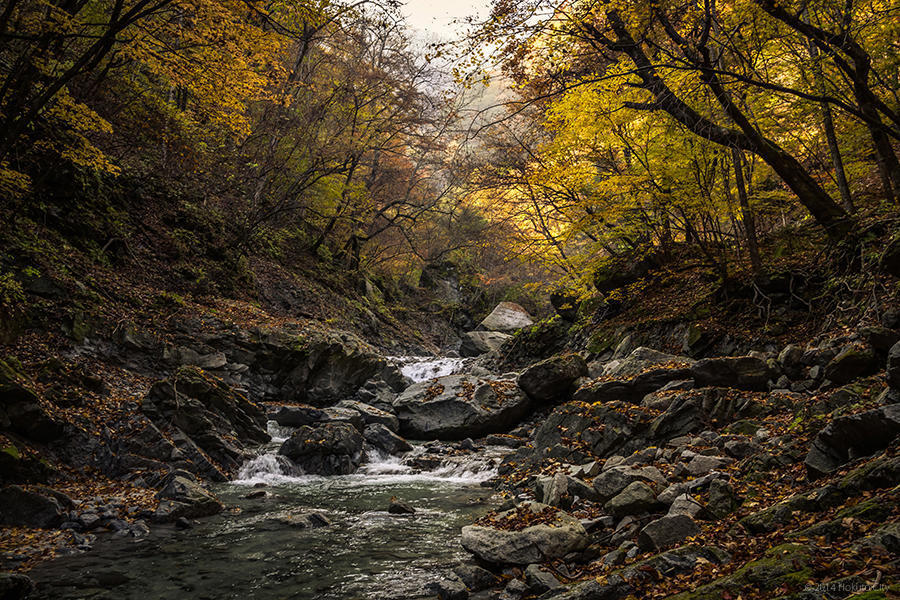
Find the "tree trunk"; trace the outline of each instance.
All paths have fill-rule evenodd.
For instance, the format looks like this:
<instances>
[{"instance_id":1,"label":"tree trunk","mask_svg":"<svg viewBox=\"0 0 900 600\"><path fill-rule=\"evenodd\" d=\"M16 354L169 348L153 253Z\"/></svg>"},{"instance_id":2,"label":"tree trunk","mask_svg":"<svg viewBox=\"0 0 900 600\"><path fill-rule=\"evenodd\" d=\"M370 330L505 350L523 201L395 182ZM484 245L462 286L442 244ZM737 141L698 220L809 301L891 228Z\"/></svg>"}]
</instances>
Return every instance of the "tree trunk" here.
<instances>
[{"instance_id":1,"label":"tree trunk","mask_svg":"<svg viewBox=\"0 0 900 600\"><path fill-rule=\"evenodd\" d=\"M740 150L736 148L732 148L731 153L736 182L737 193L742 217L742 221L752 267L755 274L761 272L761 260L758 246L756 229L754 217L749 205L748 195L743 172L743 156Z\"/></svg>"}]
</instances>

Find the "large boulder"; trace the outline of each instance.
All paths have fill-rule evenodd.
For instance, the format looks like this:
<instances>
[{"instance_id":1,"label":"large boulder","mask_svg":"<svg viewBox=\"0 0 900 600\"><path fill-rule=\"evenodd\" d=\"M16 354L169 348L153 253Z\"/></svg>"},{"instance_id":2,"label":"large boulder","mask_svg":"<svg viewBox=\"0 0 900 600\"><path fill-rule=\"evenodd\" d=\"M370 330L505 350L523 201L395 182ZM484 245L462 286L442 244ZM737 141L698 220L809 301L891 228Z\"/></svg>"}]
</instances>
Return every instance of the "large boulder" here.
<instances>
[{"instance_id":1,"label":"large boulder","mask_svg":"<svg viewBox=\"0 0 900 600\"><path fill-rule=\"evenodd\" d=\"M499 332L487 331L472 331L463 334L462 341L459 352L462 357L473 357L498 350L506 341L512 337L511 335Z\"/></svg>"},{"instance_id":2,"label":"large boulder","mask_svg":"<svg viewBox=\"0 0 900 600\"><path fill-rule=\"evenodd\" d=\"M523 565L542 562L562 557L571 552L585 547L590 539L578 519L553 507L535 502L525 502L508 511L463 528L461 541L464 548L485 562L502 565L506 564Z\"/></svg>"},{"instance_id":3,"label":"large boulder","mask_svg":"<svg viewBox=\"0 0 900 600\"><path fill-rule=\"evenodd\" d=\"M56 528L64 521L64 512L57 499L51 495L28 490L16 485L10 485L0 490L0 525L35 528Z\"/></svg>"},{"instance_id":4,"label":"large boulder","mask_svg":"<svg viewBox=\"0 0 900 600\"><path fill-rule=\"evenodd\" d=\"M826 379L840 385L845 384L859 377L870 375L878 371L880 362L874 352L869 347L861 345L847 345L825 366L824 375Z\"/></svg>"},{"instance_id":5,"label":"large boulder","mask_svg":"<svg viewBox=\"0 0 900 600\"><path fill-rule=\"evenodd\" d=\"M830 474L851 460L870 455L887 447L900 433L900 403L887 406L857 414L837 418L826 426L814 439L805 460L808 473L812 476L818 476Z\"/></svg>"},{"instance_id":6,"label":"large boulder","mask_svg":"<svg viewBox=\"0 0 900 600\"><path fill-rule=\"evenodd\" d=\"M42 403L40 398L27 384L27 379L17 370L15 360L0 361L0 430L10 430L26 438L39 442L50 442L60 437L64 432L63 424L51 416Z\"/></svg>"},{"instance_id":7,"label":"large boulder","mask_svg":"<svg viewBox=\"0 0 900 600\"><path fill-rule=\"evenodd\" d=\"M198 448L220 466L226 474L234 473L251 454L248 447L269 441L270 437L266 430L267 419L264 411L244 396L233 391L222 381L195 367L181 367L172 378L153 384L140 409L159 429L174 439L182 439L193 462L204 460L193 447Z\"/></svg>"},{"instance_id":8,"label":"large boulder","mask_svg":"<svg viewBox=\"0 0 900 600\"><path fill-rule=\"evenodd\" d=\"M533 325L533 320L527 311L521 306L512 302L501 302L494 309L480 324L480 328L488 331L511 332Z\"/></svg>"},{"instance_id":9,"label":"large boulder","mask_svg":"<svg viewBox=\"0 0 900 600\"><path fill-rule=\"evenodd\" d=\"M646 347L640 346L633 350L624 358L610 361L604 366L603 375L608 377L622 379L629 378L654 368L663 367L678 368L692 365L696 362L688 357L669 354Z\"/></svg>"},{"instance_id":10,"label":"large boulder","mask_svg":"<svg viewBox=\"0 0 900 600\"><path fill-rule=\"evenodd\" d=\"M518 378L518 385L530 397L541 402L545 402L566 397L570 393L572 385L577 379L587 375L587 366L583 358L576 354L566 354L552 357L533 365L524 371Z\"/></svg>"},{"instance_id":11,"label":"large boulder","mask_svg":"<svg viewBox=\"0 0 900 600\"><path fill-rule=\"evenodd\" d=\"M685 366L673 366L653 368L626 380L604 380L588 383L577 390L573 397L575 400L588 403L603 402L618 400L636 403L640 403L646 395L657 391L674 381L682 381L692 376L691 369Z\"/></svg>"},{"instance_id":12,"label":"large boulder","mask_svg":"<svg viewBox=\"0 0 900 600\"><path fill-rule=\"evenodd\" d=\"M272 334L265 339L266 347L274 355L266 366L276 373L286 373L280 381L282 399L288 401L299 401L318 406L326 406L345 398L351 397L362 385L385 369L386 361L375 349L351 333L334 331L326 334L308 335L301 337Z\"/></svg>"},{"instance_id":13,"label":"large boulder","mask_svg":"<svg viewBox=\"0 0 900 600\"><path fill-rule=\"evenodd\" d=\"M360 414L365 425L376 423L383 425L394 432L399 431L399 422L396 416L390 413L359 401L349 400L342 400L335 407L348 409L356 411Z\"/></svg>"},{"instance_id":14,"label":"large boulder","mask_svg":"<svg viewBox=\"0 0 900 600\"><path fill-rule=\"evenodd\" d=\"M513 428L530 412L531 402L512 381L484 379L468 375L450 375L412 385L394 401L393 407L400 422L400 435L410 439L437 439L452 440L483 436L488 434L507 431Z\"/></svg>"},{"instance_id":15,"label":"large boulder","mask_svg":"<svg viewBox=\"0 0 900 600\"><path fill-rule=\"evenodd\" d=\"M195 481L185 476L177 475L171 476L157 495L160 502L152 518L155 522L168 523L183 518L189 519L209 516L219 513L224 509L224 505L211 493Z\"/></svg>"},{"instance_id":16,"label":"large boulder","mask_svg":"<svg viewBox=\"0 0 900 600\"><path fill-rule=\"evenodd\" d=\"M767 363L759 358L750 356L743 356L739 357L726 357L703 359L694 364L691 371L698 387L714 386L740 389L754 391L766 391L773 374Z\"/></svg>"},{"instance_id":17,"label":"large boulder","mask_svg":"<svg viewBox=\"0 0 900 600\"><path fill-rule=\"evenodd\" d=\"M655 467L639 467L627 465L619 465L604 470L594 478L592 485L600 501L606 502L620 493L634 482L652 482L661 484L666 481Z\"/></svg>"},{"instance_id":18,"label":"large boulder","mask_svg":"<svg viewBox=\"0 0 900 600\"><path fill-rule=\"evenodd\" d=\"M604 510L616 517L621 517L646 513L657 509L660 505L652 488L642 481L633 481L620 492L604 504Z\"/></svg>"},{"instance_id":19,"label":"large boulder","mask_svg":"<svg viewBox=\"0 0 900 600\"><path fill-rule=\"evenodd\" d=\"M327 416L324 410L307 405L299 405L297 406L281 406L275 413L272 418L281 426L294 427L301 427L307 425L311 425L326 421Z\"/></svg>"},{"instance_id":20,"label":"large boulder","mask_svg":"<svg viewBox=\"0 0 900 600\"><path fill-rule=\"evenodd\" d=\"M379 423L373 423L366 426L364 433L365 440L375 449L390 455L395 455L404 453L412 450L412 446L405 440L384 425Z\"/></svg>"},{"instance_id":21,"label":"large boulder","mask_svg":"<svg viewBox=\"0 0 900 600\"><path fill-rule=\"evenodd\" d=\"M643 551L653 550L658 551L683 541L689 537L698 535L701 531L699 527L691 517L683 514L665 516L650 522L643 528L638 537L638 544Z\"/></svg>"},{"instance_id":22,"label":"large boulder","mask_svg":"<svg viewBox=\"0 0 900 600\"><path fill-rule=\"evenodd\" d=\"M335 422L322 424L314 428L309 426L300 427L289 439L284 442L279 450L279 454L287 457L306 473L311 474L328 475L349 474L355 472L362 461L364 440L363 436L355 427L348 423Z\"/></svg>"}]
</instances>

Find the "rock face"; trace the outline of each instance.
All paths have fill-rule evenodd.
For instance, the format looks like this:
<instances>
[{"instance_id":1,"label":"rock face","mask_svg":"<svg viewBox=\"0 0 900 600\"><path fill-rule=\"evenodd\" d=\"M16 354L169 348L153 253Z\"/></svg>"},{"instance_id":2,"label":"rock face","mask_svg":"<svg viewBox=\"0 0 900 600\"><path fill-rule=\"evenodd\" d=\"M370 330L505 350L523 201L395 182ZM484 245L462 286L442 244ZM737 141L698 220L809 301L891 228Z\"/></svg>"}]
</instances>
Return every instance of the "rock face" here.
<instances>
[{"instance_id":1,"label":"rock face","mask_svg":"<svg viewBox=\"0 0 900 600\"><path fill-rule=\"evenodd\" d=\"M512 302L501 302L494 309L480 324L481 328L488 331L513 332L533 324L533 320L527 311L521 306Z\"/></svg>"},{"instance_id":2,"label":"rock face","mask_svg":"<svg viewBox=\"0 0 900 600\"><path fill-rule=\"evenodd\" d=\"M432 439L455 440L511 430L530 410L531 402L512 381L482 379L468 375L451 375L412 385L394 401L393 407L400 422L400 434L409 439Z\"/></svg>"},{"instance_id":3,"label":"rock face","mask_svg":"<svg viewBox=\"0 0 900 600\"><path fill-rule=\"evenodd\" d=\"M498 350L502 344L513 336L501 332L485 331L472 331L463 334L460 349L460 355L464 357L473 357Z\"/></svg>"},{"instance_id":4,"label":"rock face","mask_svg":"<svg viewBox=\"0 0 900 600\"><path fill-rule=\"evenodd\" d=\"M357 429L348 423L327 423L316 427L302 426L279 448L279 454L287 457L307 474L331 475L348 474L355 472L363 458L363 437Z\"/></svg>"},{"instance_id":5,"label":"rock face","mask_svg":"<svg viewBox=\"0 0 900 600\"><path fill-rule=\"evenodd\" d=\"M587 366L583 358L575 353L555 356L535 364L524 371L518 378L518 385L532 398L538 401L543 402L566 397L569 393L574 381L587 375Z\"/></svg>"},{"instance_id":6,"label":"rock face","mask_svg":"<svg viewBox=\"0 0 900 600\"><path fill-rule=\"evenodd\" d=\"M805 464L809 473L815 476L828 474L836 470L842 465L856 458L867 456L885 448L900 434L900 404L893 404L873 410L836 419L827 425L814 439L805 460Z\"/></svg>"},{"instance_id":7,"label":"rock face","mask_svg":"<svg viewBox=\"0 0 900 600\"><path fill-rule=\"evenodd\" d=\"M570 552L583 548L588 543L588 536L578 519L547 505L534 502L526 502L513 509L497 515L494 521L501 527L507 523L536 523L517 530L500 529L494 526L474 525L463 527L461 540L464 548L482 560L494 564L524 565L541 562L564 556Z\"/></svg>"},{"instance_id":8,"label":"rock face","mask_svg":"<svg viewBox=\"0 0 900 600\"><path fill-rule=\"evenodd\" d=\"M224 508L223 504L211 493L194 481L181 475L177 475L170 478L163 488L157 495L160 500L159 506L153 516L153 521L163 523L174 522L182 518L189 519L210 516L221 512Z\"/></svg>"},{"instance_id":9,"label":"rock face","mask_svg":"<svg viewBox=\"0 0 900 600\"><path fill-rule=\"evenodd\" d=\"M20 527L47 528L56 528L63 522L63 510L55 498L35 492L28 491L16 485L11 485L0 490L0 525Z\"/></svg>"},{"instance_id":10,"label":"rock face","mask_svg":"<svg viewBox=\"0 0 900 600\"><path fill-rule=\"evenodd\" d=\"M706 359L698 361L692 368L692 374L699 387L713 386L734 388L755 391L766 391L768 382L772 375L771 371L767 364L759 358L748 356L741 357L727 357Z\"/></svg>"},{"instance_id":11,"label":"rock face","mask_svg":"<svg viewBox=\"0 0 900 600\"><path fill-rule=\"evenodd\" d=\"M187 458L195 463L193 471L204 476L222 480L222 474L212 465L200 465L209 462L196 451L197 447L224 468L226 475L235 472L249 455L242 443L264 443L271 439L266 431L266 417L262 409L231 389L221 381L194 367L182 367L172 378L154 384L142 404L142 412L162 431L169 433L172 438L180 441Z\"/></svg>"}]
</instances>

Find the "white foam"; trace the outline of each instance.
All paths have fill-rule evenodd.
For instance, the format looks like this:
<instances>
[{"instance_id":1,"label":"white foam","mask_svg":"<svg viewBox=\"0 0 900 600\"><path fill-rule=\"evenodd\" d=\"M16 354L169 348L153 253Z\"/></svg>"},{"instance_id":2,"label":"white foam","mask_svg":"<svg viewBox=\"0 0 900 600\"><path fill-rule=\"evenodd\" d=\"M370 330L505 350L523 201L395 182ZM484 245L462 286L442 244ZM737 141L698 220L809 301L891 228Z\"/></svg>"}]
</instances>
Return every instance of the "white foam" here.
<instances>
[{"instance_id":1,"label":"white foam","mask_svg":"<svg viewBox=\"0 0 900 600\"><path fill-rule=\"evenodd\" d=\"M400 365L401 373L415 382L426 381L433 378L460 373L464 371L472 361L464 358L431 358L425 359L421 357L388 357L393 361Z\"/></svg>"}]
</instances>

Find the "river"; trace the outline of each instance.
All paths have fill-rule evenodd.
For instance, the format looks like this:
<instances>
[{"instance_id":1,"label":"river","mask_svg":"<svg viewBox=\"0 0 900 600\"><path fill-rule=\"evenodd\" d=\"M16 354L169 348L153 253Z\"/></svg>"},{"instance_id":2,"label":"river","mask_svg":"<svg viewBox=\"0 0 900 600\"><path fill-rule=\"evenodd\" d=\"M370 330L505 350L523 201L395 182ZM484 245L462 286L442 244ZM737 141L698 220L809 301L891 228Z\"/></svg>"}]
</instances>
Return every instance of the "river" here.
<instances>
[{"instance_id":1,"label":"river","mask_svg":"<svg viewBox=\"0 0 900 600\"><path fill-rule=\"evenodd\" d=\"M174 598L265 600L272 599L410 599L424 597L423 585L436 579L466 555L459 543L459 529L489 510L498 501L482 483L496 474L496 466L505 449L488 448L475 454L451 457L429 472L410 467L411 457L374 457L352 476L286 476L280 472L273 454L289 432L270 421L273 442L260 450L260 455L244 466L235 481L212 488L227 506L225 513L199 521L195 527L181 532L170 526L152 526L151 534L142 538L118 538L101 533L90 552L60 558L37 567L30 574L38 585L38 598L87 598L127 600ZM405 360L403 372L418 380L463 369L464 363L458 359L423 361ZM416 508L413 515L393 515L386 511L393 496ZM303 514L322 513L331 524L315 528L301 527ZM418 444L411 454L413 458L426 448ZM262 491L265 497L246 497Z\"/></svg>"}]
</instances>

